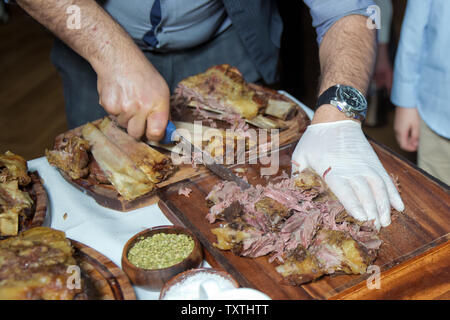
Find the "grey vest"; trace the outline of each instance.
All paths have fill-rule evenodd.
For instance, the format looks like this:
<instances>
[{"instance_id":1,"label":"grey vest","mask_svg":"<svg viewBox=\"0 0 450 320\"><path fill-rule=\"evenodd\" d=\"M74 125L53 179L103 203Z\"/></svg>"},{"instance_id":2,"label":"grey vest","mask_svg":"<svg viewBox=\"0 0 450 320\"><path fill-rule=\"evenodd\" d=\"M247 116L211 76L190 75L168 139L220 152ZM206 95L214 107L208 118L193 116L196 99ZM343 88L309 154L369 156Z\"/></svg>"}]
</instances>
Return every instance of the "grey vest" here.
<instances>
[{"instance_id":1,"label":"grey vest","mask_svg":"<svg viewBox=\"0 0 450 320\"><path fill-rule=\"evenodd\" d=\"M279 55L280 44L283 27L282 21L277 9L276 2L271 0L222 0L227 12L245 47L252 60L253 60L263 78L266 83L274 83L277 79L277 66Z\"/></svg>"}]
</instances>

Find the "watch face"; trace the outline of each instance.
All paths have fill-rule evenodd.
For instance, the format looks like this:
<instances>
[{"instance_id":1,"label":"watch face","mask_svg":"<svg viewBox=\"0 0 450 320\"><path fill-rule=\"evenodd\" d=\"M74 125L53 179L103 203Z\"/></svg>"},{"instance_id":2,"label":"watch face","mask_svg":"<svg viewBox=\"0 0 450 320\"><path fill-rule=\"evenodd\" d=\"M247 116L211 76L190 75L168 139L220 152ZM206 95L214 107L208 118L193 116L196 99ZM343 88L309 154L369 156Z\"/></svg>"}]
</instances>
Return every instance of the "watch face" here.
<instances>
[{"instance_id":1,"label":"watch face","mask_svg":"<svg viewBox=\"0 0 450 320\"><path fill-rule=\"evenodd\" d=\"M356 112L361 112L365 111L367 107L367 103L365 97L357 90L352 87L346 86L340 86L336 93L337 93L337 97L339 101L345 101L349 107L351 107L352 110Z\"/></svg>"}]
</instances>

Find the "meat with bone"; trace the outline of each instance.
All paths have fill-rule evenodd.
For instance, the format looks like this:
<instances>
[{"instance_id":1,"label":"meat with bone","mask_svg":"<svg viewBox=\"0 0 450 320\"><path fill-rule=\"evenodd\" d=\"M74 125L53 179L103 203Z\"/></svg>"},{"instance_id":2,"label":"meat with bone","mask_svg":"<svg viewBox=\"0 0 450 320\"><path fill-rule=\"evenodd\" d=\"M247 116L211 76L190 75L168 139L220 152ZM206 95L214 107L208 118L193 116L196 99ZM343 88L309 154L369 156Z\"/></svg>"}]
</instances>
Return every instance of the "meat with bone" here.
<instances>
[{"instance_id":1,"label":"meat with bone","mask_svg":"<svg viewBox=\"0 0 450 320\"><path fill-rule=\"evenodd\" d=\"M317 258L303 247L299 246L293 250L289 256L284 263L276 267L277 272L283 276L283 283L289 285L300 285L308 282L313 281L321 277L325 274L321 267Z\"/></svg>"},{"instance_id":2,"label":"meat with bone","mask_svg":"<svg viewBox=\"0 0 450 320\"><path fill-rule=\"evenodd\" d=\"M18 234L20 227L20 222L24 220L25 215L29 214L34 203L29 194L25 191L20 190L17 179L2 183L0 183L0 238L3 236L14 236Z\"/></svg>"},{"instance_id":3,"label":"meat with bone","mask_svg":"<svg viewBox=\"0 0 450 320\"><path fill-rule=\"evenodd\" d=\"M131 200L143 195L153 190L155 185L147 176L144 172L137 168L133 161L116 145L107 138L97 127L88 122L82 129L83 138L88 141L93 155L102 170L106 175L111 183L122 196L127 200Z\"/></svg>"},{"instance_id":4,"label":"meat with bone","mask_svg":"<svg viewBox=\"0 0 450 320\"><path fill-rule=\"evenodd\" d=\"M366 268L372 261L374 257L367 252L363 246L352 238L350 234L342 231L338 231L322 229L317 234L309 250L317 259L321 267L328 275L337 272L344 272L350 274L362 274L366 272Z\"/></svg>"},{"instance_id":5,"label":"meat with bone","mask_svg":"<svg viewBox=\"0 0 450 320\"><path fill-rule=\"evenodd\" d=\"M264 129L286 128L286 121L296 114L298 110L298 105L286 97L273 90L251 83L247 83L238 69L226 64L213 66L203 73L195 75L181 81L178 85L171 105L180 106L187 106L196 107L196 114L213 123L213 119L223 121L240 126L245 125L245 122Z\"/></svg>"},{"instance_id":6,"label":"meat with bone","mask_svg":"<svg viewBox=\"0 0 450 320\"><path fill-rule=\"evenodd\" d=\"M28 230L15 237L0 241L0 300L57 300L88 299L87 288L83 272L78 286L72 286L66 285L72 282L73 273L67 268L79 265L74 256L74 251L69 240L65 236L63 232L44 227L36 227Z\"/></svg>"},{"instance_id":7,"label":"meat with bone","mask_svg":"<svg viewBox=\"0 0 450 320\"><path fill-rule=\"evenodd\" d=\"M156 184L167 178L175 169L170 158L164 155L142 142L138 141L119 128L107 117L67 132L57 137L55 141L54 150L46 151L46 156L49 163L59 169L67 179L75 180L75 183L82 187L89 186L94 190L101 190L100 197L104 197L105 189L110 199L116 197L118 192L122 197L117 201L131 201L154 190ZM101 203L110 203L102 200ZM116 208L115 204L112 208Z\"/></svg>"},{"instance_id":8,"label":"meat with bone","mask_svg":"<svg viewBox=\"0 0 450 320\"><path fill-rule=\"evenodd\" d=\"M352 274L364 273L367 267L376 257L377 251L381 244L372 222L360 222L348 216L343 208L319 176L308 169L293 178L284 179L278 183L262 186L258 185L243 191L233 182L222 182L214 187L206 199L213 203L206 218L212 223L219 219L225 222L211 231L217 236L217 247L223 250L229 250L238 255L252 257L271 255L269 261L278 261L279 266L275 269L284 277L286 283L297 285L314 280L326 274L341 272Z\"/></svg>"},{"instance_id":9,"label":"meat with bone","mask_svg":"<svg viewBox=\"0 0 450 320\"><path fill-rule=\"evenodd\" d=\"M265 114L273 116L277 118L285 120L291 117L295 113L296 109L296 104L291 100L285 96L272 89L258 85L253 83L248 83L249 87L257 92L261 99L267 100L267 106L265 110Z\"/></svg>"},{"instance_id":10,"label":"meat with bone","mask_svg":"<svg viewBox=\"0 0 450 320\"><path fill-rule=\"evenodd\" d=\"M110 181L109 181L107 176L103 170L100 167L97 161L92 157L92 158L89 164L89 177L93 179L96 183L101 184L110 184Z\"/></svg>"},{"instance_id":11,"label":"meat with bone","mask_svg":"<svg viewBox=\"0 0 450 320\"><path fill-rule=\"evenodd\" d=\"M140 170L146 174L147 178L156 184L164 180L167 176L173 172L174 168L170 158L154 149L142 142L136 140L114 124L109 118L104 118L98 127L103 134L126 154L135 164Z\"/></svg>"},{"instance_id":12,"label":"meat with bone","mask_svg":"<svg viewBox=\"0 0 450 320\"><path fill-rule=\"evenodd\" d=\"M22 157L15 154L7 150L4 155L0 154L0 182L5 182L13 180L17 180L20 186L26 186L31 182L31 178L28 174L28 169L26 160Z\"/></svg>"},{"instance_id":13,"label":"meat with bone","mask_svg":"<svg viewBox=\"0 0 450 320\"><path fill-rule=\"evenodd\" d=\"M0 155L0 238L17 235L21 229L26 218L32 214L34 202L30 195L26 190L25 186L30 184L32 179L28 174L28 169L26 160L22 157L11 152L7 151L4 155Z\"/></svg>"},{"instance_id":14,"label":"meat with bone","mask_svg":"<svg viewBox=\"0 0 450 320\"><path fill-rule=\"evenodd\" d=\"M267 102L260 97L244 80L241 73L235 68L225 64L211 67L206 72L192 76L181 81L176 90L176 95L184 97L190 100L196 101L199 106L202 105L232 114L237 114L244 118L249 119L256 117L260 110L266 106Z\"/></svg>"}]
</instances>

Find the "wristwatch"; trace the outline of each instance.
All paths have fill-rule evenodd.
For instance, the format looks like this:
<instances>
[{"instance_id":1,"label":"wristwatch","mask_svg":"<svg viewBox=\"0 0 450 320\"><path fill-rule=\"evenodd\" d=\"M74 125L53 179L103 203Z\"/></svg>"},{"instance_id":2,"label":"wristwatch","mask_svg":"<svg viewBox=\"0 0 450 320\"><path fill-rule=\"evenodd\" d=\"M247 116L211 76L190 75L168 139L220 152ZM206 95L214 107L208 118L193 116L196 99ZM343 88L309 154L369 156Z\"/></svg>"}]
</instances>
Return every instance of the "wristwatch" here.
<instances>
[{"instance_id":1,"label":"wristwatch","mask_svg":"<svg viewBox=\"0 0 450 320\"><path fill-rule=\"evenodd\" d=\"M338 85L333 86L328 89L320 95L316 108L316 109L322 105L326 104L330 104L334 106L348 117L360 120L362 123L366 117L367 109L367 101L363 94L360 91L353 87L344 85Z\"/></svg>"}]
</instances>

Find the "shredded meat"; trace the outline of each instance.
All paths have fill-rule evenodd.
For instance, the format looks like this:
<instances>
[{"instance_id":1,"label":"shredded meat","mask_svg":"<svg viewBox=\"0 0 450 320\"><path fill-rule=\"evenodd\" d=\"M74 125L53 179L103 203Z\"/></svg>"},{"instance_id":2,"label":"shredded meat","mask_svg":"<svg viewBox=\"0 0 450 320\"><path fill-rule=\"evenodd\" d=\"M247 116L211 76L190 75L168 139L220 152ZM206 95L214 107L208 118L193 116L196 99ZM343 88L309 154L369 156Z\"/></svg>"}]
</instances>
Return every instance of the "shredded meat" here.
<instances>
[{"instance_id":1,"label":"shredded meat","mask_svg":"<svg viewBox=\"0 0 450 320\"><path fill-rule=\"evenodd\" d=\"M146 174L147 178L156 184L164 180L174 171L174 167L170 158L154 149L148 145L135 139L118 127L108 118L104 118L102 122L98 126L101 132L127 155L140 170Z\"/></svg>"},{"instance_id":2,"label":"shredded meat","mask_svg":"<svg viewBox=\"0 0 450 320\"><path fill-rule=\"evenodd\" d=\"M178 190L178 194L180 195L184 195L185 197L189 197L191 192L193 191L189 188L185 187L186 188L181 188Z\"/></svg>"},{"instance_id":3,"label":"shredded meat","mask_svg":"<svg viewBox=\"0 0 450 320\"><path fill-rule=\"evenodd\" d=\"M269 261L278 261L277 271L283 275L286 283L297 285L314 280L324 275L338 272L353 273L364 273L368 265L375 259L377 251L381 244L372 221L360 222L347 215L343 207L336 199L320 177L308 169L293 178L285 178L277 183L270 183L265 187L258 185L243 191L233 182L222 182L214 187L206 198L212 205L206 218L213 224L217 219L226 222L219 227L212 230L217 237L217 247L224 250L229 250L238 255L252 257L271 255Z\"/></svg>"}]
</instances>

